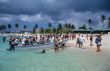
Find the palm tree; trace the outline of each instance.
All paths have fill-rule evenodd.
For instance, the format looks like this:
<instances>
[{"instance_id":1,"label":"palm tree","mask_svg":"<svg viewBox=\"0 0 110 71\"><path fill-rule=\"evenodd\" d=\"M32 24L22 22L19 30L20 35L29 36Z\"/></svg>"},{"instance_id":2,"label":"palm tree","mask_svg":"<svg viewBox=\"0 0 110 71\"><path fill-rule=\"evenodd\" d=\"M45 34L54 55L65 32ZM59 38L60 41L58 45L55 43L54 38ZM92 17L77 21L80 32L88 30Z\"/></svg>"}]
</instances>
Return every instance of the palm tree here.
<instances>
[{"instance_id":1,"label":"palm tree","mask_svg":"<svg viewBox=\"0 0 110 71\"><path fill-rule=\"evenodd\" d=\"M84 23L83 29L86 30L87 28L85 24Z\"/></svg>"},{"instance_id":2,"label":"palm tree","mask_svg":"<svg viewBox=\"0 0 110 71\"><path fill-rule=\"evenodd\" d=\"M52 27L52 23L48 23L48 27L51 28Z\"/></svg>"},{"instance_id":3,"label":"palm tree","mask_svg":"<svg viewBox=\"0 0 110 71\"><path fill-rule=\"evenodd\" d=\"M71 29L75 29L75 25L71 25Z\"/></svg>"},{"instance_id":4,"label":"palm tree","mask_svg":"<svg viewBox=\"0 0 110 71\"><path fill-rule=\"evenodd\" d=\"M6 30L6 25L1 25L1 30Z\"/></svg>"},{"instance_id":5,"label":"palm tree","mask_svg":"<svg viewBox=\"0 0 110 71\"><path fill-rule=\"evenodd\" d=\"M15 24L16 32L18 30L19 26L19 24L17 23Z\"/></svg>"},{"instance_id":6,"label":"palm tree","mask_svg":"<svg viewBox=\"0 0 110 71\"><path fill-rule=\"evenodd\" d=\"M66 29L64 30L66 32L68 28L68 24L66 23L64 24L64 29ZM66 31L65 30L66 30Z\"/></svg>"},{"instance_id":7,"label":"palm tree","mask_svg":"<svg viewBox=\"0 0 110 71\"><path fill-rule=\"evenodd\" d=\"M52 23L48 23L48 29L51 33L52 31Z\"/></svg>"},{"instance_id":8,"label":"palm tree","mask_svg":"<svg viewBox=\"0 0 110 71\"><path fill-rule=\"evenodd\" d=\"M2 26L0 24L0 32L2 30Z\"/></svg>"},{"instance_id":9,"label":"palm tree","mask_svg":"<svg viewBox=\"0 0 110 71\"><path fill-rule=\"evenodd\" d=\"M108 19L108 27L110 30L110 16Z\"/></svg>"},{"instance_id":10,"label":"palm tree","mask_svg":"<svg viewBox=\"0 0 110 71\"><path fill-rule=\"evenodd\" d=\"M33 28L33 33L37 32L36 31L36 28L34 26Z\"/></svg>"},{"instance_id":11,"label":"palm tree","mask_svg":"<svg viewBox=\"0 0 110 71\"><path fill-rule=\"evenodd\" d=\"M101 21L103 24L103 30L104 28L104 20L106 19L105 15L102 15L101 17Z\"/></svg>"},{"instance_id":12,"label":"palm tree","mask_svg":"<svg viewBox=\"0 0 110 71\"><path fill-rule=\"evenodd\" d=\"M101 18L101 22L104 22L105 18L106 19L105 15L102 15Z\"/></svg>"},{"instance_id":13,"label":"palm tree","mask_svg":"<svg viewBox=\"0 0 110 71\"><path fill-rule=\"evenodd\" d=\"M11 24L8 24L8 28L11 29L12 25L11 27Z\"/></svg>"},{"instance_id":14,"label":"palm tree","mask_svg":"<svg viewBox=\"0 0 110 71\"><path fill-rule=\"evenodd\" d=\"M41 28L40 31L40 33L44 33L44 28Z\"/></svg>"},{"instance_id":15,"label":"palm tree","mask_svg":"<svg viewBox=\"0 0 110 71\"><path fill-rule=\"evenodd\" d=\"M82 26L78 28L81 29L86 30L87 28L85 24Z\"/></svg>"},{"instance_id":16,"label":"palm tree","mask_svg":"<svg viewBox=\"0 0 110 71\"><path fill-rule=\"evenodd\" d=\"M10 30L12 28L11 24L9 24L7 25Z\"/></svg>"},{"instance_id":17,"label":"palm tree","mask_svg":"<svg viewBox=\"0 0 110 71\"><path fill-rule=\"evenodd\" d=\"M36 25L33 27L33 33L36 33L36 29L38 28L38 24L34 24Z\"/></svg>"},{"instance_id":18,"label":"palm tree","mask_svg":"<svg viewBox=\"0 0 110 71\"><path fill-rule=\"evenodd\" d=\"M4 30L6 30L7 26L6 28L6 25L3 25Z\"/></svg>"},{"instance_id":19,"label":"palm tree","mask_svg":"<svg viewBox=\"0 0 110 71\"><path fill-rule=\"evenodd\" d=\"M64 25L65 28L68 28L68 24L66 22Z\"/></svg>"},{"instance_id":20,"label":"palm tree","mask_svg":"<svg viewBox=\"0 0 110 71\"><path fill-rule=\"evenodd\" d=\"M68 27L69 28L71 28L71 24L69 22Z\"/></svg>"},{"instance_id":21,"label":"palm tree","mask_svg":"<svg viewBox=\"0 0 110 71\"><path fill-rule=\"evenodd\" d=\"M25 25L23 26L24 30L25 32L27 28L27 25Z\"/></svg>"},{"instance_id":22,"label":"palm tree","mask_svg":"<svg viewBox=\"0 0 110 71\"><path fill-rule=\"evenodd\" d=\"M2 29L0 24L0 26L0 32Z\"/></svg>"},{"instance_id":23,"label":"palm tree","mask_svg":"<svg viewBox=\"0 0 110 71\"><path fill-rule=\"evenodd\" d=\"M60 22L58 25L58 30L62 29L62 24Z\"/></svg>"},{"instance_id":24,"label":"palm tree","mask_svg":"<svg viewBox=\"0 0 110 71\"><path fill-rule=\"evenodd\" d=\"M36 30L38 27L38 25L36 23L35 26Z\"/></svg>"},{"instance_id":25,"label":"palm tree","mask_svg":"<svg viewBox=\"0 0 110 71\"><path fill-rule=\"evenodd\" d=\"M92 19L88 19L89 26L89 30L91 27Z\"/></svg>"},{"instance_id":26,"label":"palm tree","mask_svg":"<svg viewBox=\"0 0 110 71\"><path fill-rule=\"evenodd\" d=\"M55 28L53 28L53 33L56 33L57 31L57 29Z\"/></svg>"}]
</instances>

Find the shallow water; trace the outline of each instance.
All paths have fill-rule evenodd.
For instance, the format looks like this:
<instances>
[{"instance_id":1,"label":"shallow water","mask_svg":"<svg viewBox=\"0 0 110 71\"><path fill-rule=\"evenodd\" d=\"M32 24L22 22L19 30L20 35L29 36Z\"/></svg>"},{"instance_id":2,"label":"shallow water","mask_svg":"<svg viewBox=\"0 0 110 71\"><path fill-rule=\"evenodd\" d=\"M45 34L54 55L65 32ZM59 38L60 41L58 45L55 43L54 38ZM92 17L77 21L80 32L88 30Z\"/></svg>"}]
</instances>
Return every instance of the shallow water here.
<instances>
[{"instance_id":1,"label":"shallow water","mask_svg":"<svg viewBox=\"0 0 110 71\"><path fill-rule=\"evenodd\" d=\"M110 67L109 69L110 64L109 59L109 55L106 54L108 53L97 53L94 51L86 49L82 49L70 47L64 49L66 50L63 51L61 50L57 53L56 51L55 53L53 49L46 50L46 53L45 54L41 54L42 49L16 49L16 51L14 52L5 51L5 49L9 47L8 44L8 42L4 43L1 40L0 43L0 71L110 71Z\"/></svg>"}]
</instances>

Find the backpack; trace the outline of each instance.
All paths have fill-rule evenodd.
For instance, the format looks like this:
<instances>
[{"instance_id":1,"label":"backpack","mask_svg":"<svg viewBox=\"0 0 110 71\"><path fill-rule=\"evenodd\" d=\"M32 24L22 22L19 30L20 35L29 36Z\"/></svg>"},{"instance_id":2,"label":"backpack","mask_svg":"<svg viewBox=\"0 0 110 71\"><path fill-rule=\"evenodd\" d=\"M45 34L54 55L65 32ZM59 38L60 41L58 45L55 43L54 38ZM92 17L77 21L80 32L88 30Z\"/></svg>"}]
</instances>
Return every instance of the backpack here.
<instances>
[{"instance_id":1,"label":"backpack","mask_svg":"<svg viewBox=\"0 0 110 71\"><path fill-rule=\"evenodd\" d=\"M99 39L97 38L96 37L95 43L98 44L99 43Z\"/></svg>"}]
</instances>

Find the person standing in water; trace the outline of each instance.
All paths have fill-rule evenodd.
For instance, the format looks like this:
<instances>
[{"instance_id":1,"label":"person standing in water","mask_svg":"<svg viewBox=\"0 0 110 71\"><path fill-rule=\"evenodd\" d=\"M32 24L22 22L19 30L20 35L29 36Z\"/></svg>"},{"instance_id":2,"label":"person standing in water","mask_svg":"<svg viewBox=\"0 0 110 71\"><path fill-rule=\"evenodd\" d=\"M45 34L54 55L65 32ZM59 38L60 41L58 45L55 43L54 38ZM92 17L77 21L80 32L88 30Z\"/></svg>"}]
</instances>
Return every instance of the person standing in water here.
<instances>
[{"instance_id":1,"label":"person standing in water","mask_svg":"<svg viewBox=\"0 0 110 71\"><path fill-rule=\"evenodd\" d=\"M101 51L100 46L101 48L101 40L102 40L101 36L97 35L96 39L95 40L95 41L97 48L96 52L100 52Z\"/></svg>"},{"instance_id":2,"label":"person standing in water","mask_svg":"<svg viewBox=\"0 0 110 71\"><path fill-rule=\"evenodd\" d=\"M26 39L27 38L23 37L21 42L22 46L25 46Z\"/></svg>"},{"instance_id":3,"label":"person standing in water","mask_svg":"<svg viewBox=\"0 0 110 71\"><path fill-rule=\"evenodd\" d=\"M7 41L6 40L6 37L4 35L3 37L3 42Z\"/></svg>"},{"instance_id":4,"label":"person standing in water","mask_svg":"<svg viewBox=\"0 0 110 71\"><path fill-rule=\"evenodd\" d=\"M6 50L11 51L15 51L15 45L16 45L14 41L15 41L14 37L11 37L9 43L10 46L9 49Z\"/></svg>"},{"instance_id":5,"label":"person standing in water","mask_svg":"<svg viewBox=\"0 0 110 71\"><path fill-rule=\"evenodd\" d=\"M59 44L58 37L56 37L55 35L54 40L55 45L54 46L55 52L58 52L59 48L58 47Z\"/></svg>"}]
</instances>

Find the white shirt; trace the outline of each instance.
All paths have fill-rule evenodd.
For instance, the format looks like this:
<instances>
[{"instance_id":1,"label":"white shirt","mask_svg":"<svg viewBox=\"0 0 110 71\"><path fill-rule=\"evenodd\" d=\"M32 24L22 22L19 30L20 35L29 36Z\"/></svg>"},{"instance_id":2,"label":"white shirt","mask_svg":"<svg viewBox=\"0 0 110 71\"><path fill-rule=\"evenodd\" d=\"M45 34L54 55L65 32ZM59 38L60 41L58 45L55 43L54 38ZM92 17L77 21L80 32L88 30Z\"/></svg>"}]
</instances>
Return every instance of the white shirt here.
<instances>
[{"instance_id":1,"label":"white shirt","mask_svg":"<svg viewBox=\"0 0 110 71\"><path fill-rule=\"evenodd\" d=\"M82 44L84 42L84 38L83 37L79 37L79 40Z\"/></svg>"},{"instance_id":2,"label":"white shirt","mask_svg":"<svg viewBox=\"0 0 110 71\"><path fill-rule=\"evenodd\" d=\"M25 44L26 38L23 38L22 40L22 44Z\"/></svg>"}]
</instances>

